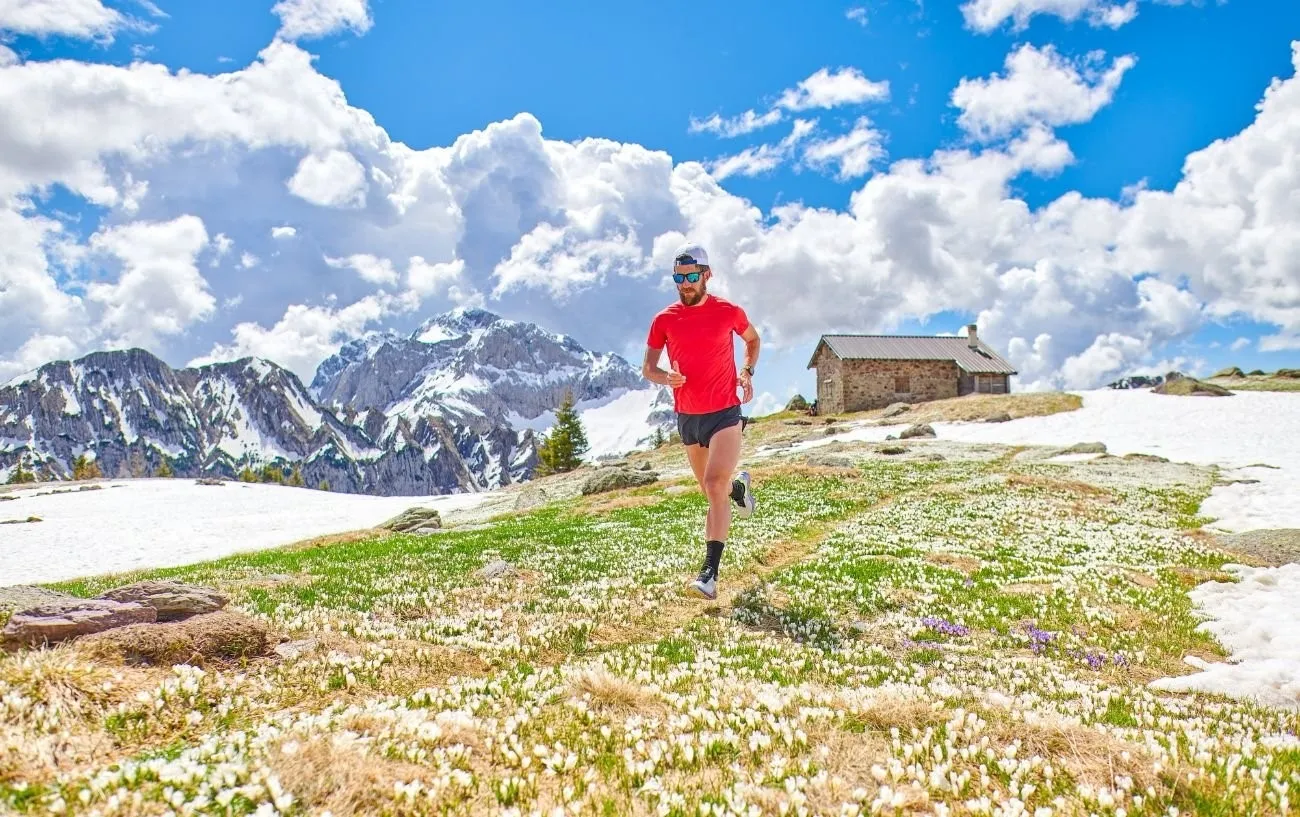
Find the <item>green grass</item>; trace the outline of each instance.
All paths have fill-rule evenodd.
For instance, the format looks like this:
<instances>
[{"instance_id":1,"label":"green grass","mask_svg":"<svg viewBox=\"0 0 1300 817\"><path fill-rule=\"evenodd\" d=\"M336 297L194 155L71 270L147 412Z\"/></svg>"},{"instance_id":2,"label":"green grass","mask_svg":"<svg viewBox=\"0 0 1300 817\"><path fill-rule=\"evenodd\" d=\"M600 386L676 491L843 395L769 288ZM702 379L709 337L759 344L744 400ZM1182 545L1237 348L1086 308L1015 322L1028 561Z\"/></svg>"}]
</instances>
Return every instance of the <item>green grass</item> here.
<instances>
[{"instance_id":1,"label":"green grass","mask_svg":"<svg viewBox=\"0 0 1300 817\"><path fill-rule=\"evenodd\" d=\"M56 807L78 814L141 796L141 811L163 811L163 800L205 804L215 813L250 813L285 791L316 800L283 805L289 814L335 808L312 780L350 780L367 813L470 814L508 807L547 812L566 801L586 813L694 813L695 803L760 804L772 814L805 802L827 813L871 812L873 798L914 789L955 809L982 798L1005 805L1014 794L1028 807L1112 813L1096 801L1100 790L1130 814L1277 812L1282 783L1300 790L1300 749L1262 740L1300 731L1300 716L1211 695L1172 695L1148 689L1147 680L1186 670L1183 655L1222 652L1201 630L1186 593L1188 571L1216 572L1225 558L1182 532L1195 525L1213 474L1167 488L1087 487L1070 466L991 462L883 460L867 456L851 470L769 469L759 475L760 513L734 524L723 564L724 599L712 604L689 599L681 589L702 558L704 502L698 493L666 495L660 486L628 491L652 503L594 511L582 500L549 505L477 529L243 554L197 565L61 583L60 588L87 596L129 579L166 576L230 592L232 605L293 638L322 638L322 648L293 660L204 668L123 669L135 682L100 707L71 707L72 670L0 657L0 716L28 725L0 770L0 804L26 814ZM67 756L60 775L31 773L50 740ZM486 583L474 571L501 557L521 573ZM109 761L77 762L75 746L116 746ZM325 765L296 772L291 760L313 745ZM1229 779L1225 762L1235 756L1256 773ZM1051 728L1066 737L1015 747ZM1081 763L1079 746L1101 758ZM351 777L363 763L372 777Z\"/></svg>"}]
</instances>

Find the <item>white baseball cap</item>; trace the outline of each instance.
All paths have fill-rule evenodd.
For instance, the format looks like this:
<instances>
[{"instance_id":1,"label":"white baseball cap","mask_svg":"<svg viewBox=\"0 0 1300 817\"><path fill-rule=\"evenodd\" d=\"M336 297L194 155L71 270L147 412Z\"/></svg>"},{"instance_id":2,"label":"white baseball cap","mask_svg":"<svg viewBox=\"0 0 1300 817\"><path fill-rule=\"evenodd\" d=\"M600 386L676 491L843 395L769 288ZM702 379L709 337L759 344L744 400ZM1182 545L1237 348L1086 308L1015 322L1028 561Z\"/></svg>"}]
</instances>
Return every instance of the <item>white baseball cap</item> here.
<instances>
[{"instance_id":1,"label":"white baseball cap","mask_svg":"<svg viewBox=\"0 0 1300 817\"><path fill-rule=\"evenodd\" d=\"M674 266L690 265L695 264L703 266L709 266L708 254L702 246L698 244L686 244L679 248L674 254Z\"/></svg>"}]
</instances>

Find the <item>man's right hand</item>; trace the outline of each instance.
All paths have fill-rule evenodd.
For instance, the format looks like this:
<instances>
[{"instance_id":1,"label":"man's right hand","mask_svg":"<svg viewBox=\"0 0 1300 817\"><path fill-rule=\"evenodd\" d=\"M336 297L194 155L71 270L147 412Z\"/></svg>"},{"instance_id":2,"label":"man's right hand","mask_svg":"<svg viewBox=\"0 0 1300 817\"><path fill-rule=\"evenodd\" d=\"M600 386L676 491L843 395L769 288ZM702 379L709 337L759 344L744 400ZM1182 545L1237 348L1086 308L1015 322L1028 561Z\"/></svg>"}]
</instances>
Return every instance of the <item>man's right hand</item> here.
<instances>
[{"instance_id":1,"label":"man's right hand","mask_svg":"<svg viewBox=\"0 0 1300 817\"><path fill-rule=\"evenodd\" d=\"M686 380L685 376L676 370L675 363L670 363L670 369L668 372L667 385L675 389L683 385Z\"/></svg>"}]
</instances>

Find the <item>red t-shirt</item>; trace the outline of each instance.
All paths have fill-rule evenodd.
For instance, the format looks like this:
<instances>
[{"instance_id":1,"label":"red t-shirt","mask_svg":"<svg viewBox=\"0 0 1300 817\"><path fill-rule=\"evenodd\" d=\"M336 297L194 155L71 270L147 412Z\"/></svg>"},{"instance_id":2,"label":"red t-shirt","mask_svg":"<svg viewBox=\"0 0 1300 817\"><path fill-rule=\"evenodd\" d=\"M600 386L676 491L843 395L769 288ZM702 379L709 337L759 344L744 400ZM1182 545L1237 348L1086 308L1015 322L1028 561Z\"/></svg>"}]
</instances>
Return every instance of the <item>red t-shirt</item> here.
<instances>
[{"instance_id":1,"label":"red t-shirt","mask_svg":"<svg viewBox=\"0 0 1300 817\"><path fill-rule=\"evenodd\" d=\"M669 370L675 363L676 370L685 376L686 382L674 391L675 410L679 413L698 414L718 411L741 404L737 391L737 372L732 333L744 333L750 325L745 312L741 307L714 295L709 295L699 304L689 307L678 302L667 307L653 317L647 340L650 349L668 349Z\"/></svg>"}]
</instances>

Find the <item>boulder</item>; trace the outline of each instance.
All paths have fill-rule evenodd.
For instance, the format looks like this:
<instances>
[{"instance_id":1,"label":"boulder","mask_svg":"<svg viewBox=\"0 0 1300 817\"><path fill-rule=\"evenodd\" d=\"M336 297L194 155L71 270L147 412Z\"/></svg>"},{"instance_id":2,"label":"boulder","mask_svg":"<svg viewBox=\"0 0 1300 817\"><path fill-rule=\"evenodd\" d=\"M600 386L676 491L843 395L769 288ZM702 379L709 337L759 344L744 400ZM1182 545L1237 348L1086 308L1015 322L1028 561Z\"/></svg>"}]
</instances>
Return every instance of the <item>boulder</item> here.
<instances>
[{"instance_id":1,"label":"boulder","mask_svg":"<svg viewBox=\"0 0 1300 817\"><path fill-rule=\"evenodd\" d=\"M892 456L900 455L905 453L909 450L905 447L900 445L885 445L878 449L879 453L883 455Z\"/></svg>"},{"instance_id":2,"label":"boulder","mask_svg":"<svg viewBox=\"0 0 1300 817\"><path fill-rule=\"evenodd\" d=\"M15 611L24 610L53 602L70 602L81 601L80 598L66 593L50 590L36 586L24 585L14 585L0 588L0 611Z\"/></svg>"},{"instance_id":3,"label":"boulder","mask_svg":"<svg viewBox=\"0 0 1300 817\"><path fill-rule=\"evenodd\" d=\"M419 533L425 529L437 529L443 527L439 511L433 508L419 507L412 507L395 517L383 523L379 527L401 533Z\"/></svg>"},{"instance_id":4,"label":"boulder","mask_svg":"<svg viewBox=\"0 0 1300 817\"><path fill-rule=\"evenodd\" d=\"M921 423L911 425L899 434L899 439L907 439L923 437L933 438L937 436L930 424Z\"/></svg>"},{"instance_id":5,"label":"boulder","mask_svg":"<svg viewBox=\"0 0 1300 817\"><path fill-rule=\"evenodd\" d=\"M1239 367L1234 366L1222 369L1214 373L1210 378L1240 378L1245 376L1242 370Z\"/></svg>"},{"instance_id":6,"label":"boulder","mask_svg":"<svg viewBox=\"0 0 1300 817\"><path fill-rule=\"evenodd\" d=\"M221 486L225 484L224 480L218 478L204 477L196 480L196 484L202 486Z\"/></svg>"},{"instance_id":7,"label":"boulder","mask_svg":"<svg viewBox=\"0 0 1300 817\"><path fill-rule=\"evenodd\" d=\"M1060 450L1059 454L1103 454L1107 453L1107 448L1105 444L1101 442L1081 442Z\"/></svg>"},{"instance_id":8,"label":"boulder","mask_svg":"<svg viewBox=\"0 0 1300 817\"><path fill-rule=\"evenodd\" d=\"M522 489L516 498L514 506L516 510L525 510L546 504L549 500L547 493L542 487L532 486Z\"/></svg>"},{"instance_id":9,"label":"boulder","mask_svg":"<svg viewBox=\"0 0 1300 817\"><path fill-rule=\"evenodd\" d=\"M886 407L882 413L881 417L894 417L911 410L911 405L905 402L896 402Z\"/></svg>"},{"instance_id":10,"label":"boulder","mask_svg":"<svg viewBox=\"0 0 1300 817\"><path fill-rule=\"evenodd\" d=\"M1012 420L1012 418L1008 412L1002 411L1004 412L999 412L989 415L985 420L985 422L992 423L997 423L1008 422Z\"/></svg>"},{"instance_id":11,"label":"boulder","mask_svg":"<svg viewBox=\"0 0 1300 817\"><path fill-rule=\"evenodd\" d=\"M476 571L475 576L481 579L489 580L505 576L511 575L515 572L515 568L506 561L501 559L496 559L483 567Z\"/></svg>"},{"instance_id":12,"label":"boulder","mask_svg":"<svg viewBox=\"0 0 1300 817\"><path fill-rule=\"evenodd\" d=\"M157 610L157 621L161 622L181 620L194 615L214 612L224 607L228 602L228 597L210 588L183 584L173 581L159 581L147 580L115 588L99 595L97 598L121 602L136 602L148 605Z\"/></svg>"},{"instance_id":13,"label":"boulder","mask_svg":"<svg viewBox=\"0 0 1300 817\"><path fill-rule=\"evenodd\" d=\"M271 647L268 628L264 623L238 612L221 610L199 615L180 621L132 624L93 634L78 640L79 644L98 654L115 654L128 663L167 665L179 663L200 663L207 658L240 658L266 655Z\"/></svg>"},{"instance_id":14,"label":"boulder","mask_svg":"<svg viewBox=\"0 0 1300 817\"><path fill-rule=\"evenodd\" d=\"M789 400L785 407L785 411L806 411L811 407L806 399L801 394L797 394Z\"/></svg>"},{"instance_id":15,"label":"boulder","mask_svg":"<svg viewBox=\"0 0 1300 817\"><path fill-rule=\"evenodd\" d=\"M635 471L624 468L610 468L599 470L586 479L581 488L581 494L586 495L611 491L625 488L638 487L651 484L657 481L658 477L657 473L650 471Z\"/></svg>"},{"instance_id":16,"label":"boulder","mask_svg":"<svg viewBox=\"0 0 1300 817\"><path fill-rule=\"evenodd\" d=\"M137 602L121 602L103 599L88 599L74 598L69 600L53 600L14 613L0 633L0 642L6 650L55 644L70 639L128 625L157 622L156 608Z\"/></svg>"},{"instance_id":17,"label":"boulder","mask_svg":"<svg viewBox=\"0 0 1300 817\"><path fill-rule=\"evenodd\" d=\"M1189 377L1177 372L1170 372L1165 378L1165 382L1152 389L1153 393L1182 396L1230 396L1234 393L1223 387Z\"/></svg>"}]
</instances>

